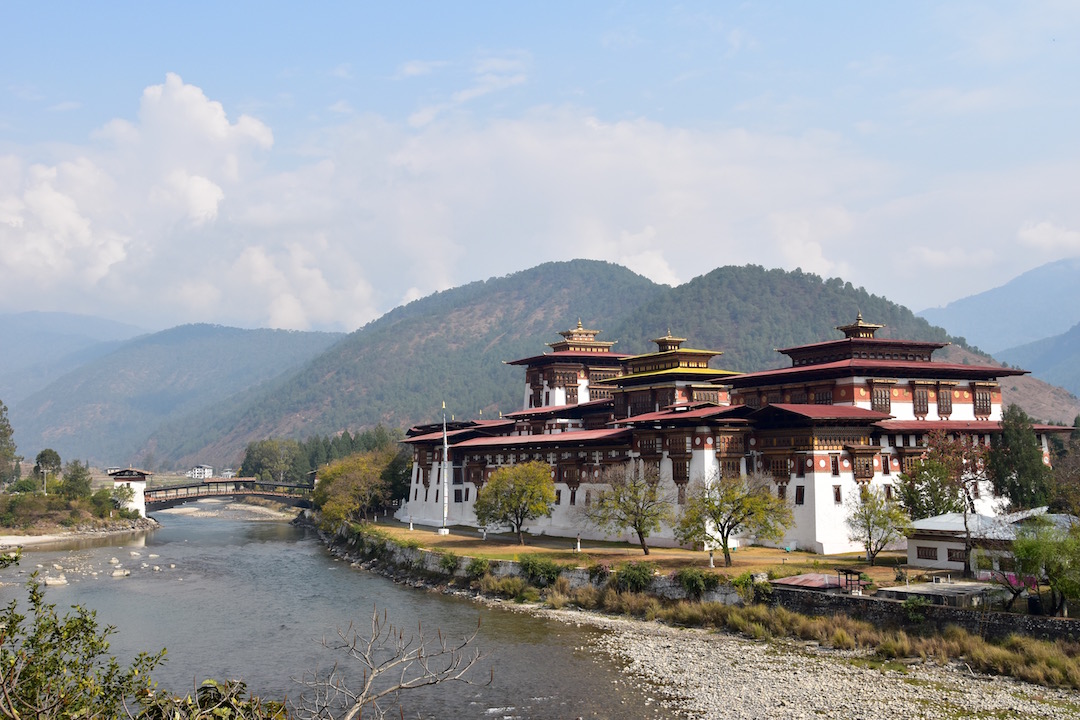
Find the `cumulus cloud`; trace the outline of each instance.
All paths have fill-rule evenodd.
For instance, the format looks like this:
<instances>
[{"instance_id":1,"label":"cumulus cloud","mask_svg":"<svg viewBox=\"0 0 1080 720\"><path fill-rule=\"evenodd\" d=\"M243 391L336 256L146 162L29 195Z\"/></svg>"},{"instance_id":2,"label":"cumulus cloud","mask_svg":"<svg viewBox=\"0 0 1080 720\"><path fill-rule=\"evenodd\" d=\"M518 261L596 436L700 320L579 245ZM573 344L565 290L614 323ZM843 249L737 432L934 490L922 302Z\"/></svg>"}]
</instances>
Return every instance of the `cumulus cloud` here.
<instances>
[{"instance_id":1,"label":"cumulus cloud","mask_svg":"<svg viewBox=\"0 0 1080 720\"><path fill-rule=\"evenodd\" d=\"M303 152L276 151L272 129L255 117L237 115L174 74L143 92L137 116L107 122L81 147L60 147L51 161L32 161L16 152L0 158L0 308L78 309L155 327L199 320L246 326L354 329L396 305L448 287L561 259L587 257L620 263L661 283L678 284L720 265L754 263L836 275L919 309L977 291L1063 252L1080 251L1074 165L1067 157L1051 166L912 181L831 133L756 132L732 127L689 129L638 118L611 122L576 107L537 108L515 116L478 121L466 113L434 112L426 122L411 125L364 112L344 115L304 140ZM447 105L466 104L524 80L528 58L507 56L477 60L469 87L447 97ZM45 298L55 306L23 305L28 297ZM1056 215L1031 208L1063 208Z\"/></svg>"}]
</instances>

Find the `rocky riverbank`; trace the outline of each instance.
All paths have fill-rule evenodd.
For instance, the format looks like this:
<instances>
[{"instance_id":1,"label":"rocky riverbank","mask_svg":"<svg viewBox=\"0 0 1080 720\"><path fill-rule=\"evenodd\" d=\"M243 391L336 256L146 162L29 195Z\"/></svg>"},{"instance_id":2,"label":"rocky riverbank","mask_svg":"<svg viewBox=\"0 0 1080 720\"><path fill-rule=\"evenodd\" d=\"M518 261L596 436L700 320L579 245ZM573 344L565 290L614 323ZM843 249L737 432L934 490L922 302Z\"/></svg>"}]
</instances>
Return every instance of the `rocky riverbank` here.
<instances>
[{"instance_id":1,"label":"rocky riverbank","mask_svg":"<svg viewBox=\"0 0 1080 720\"><path fill-rule=\"evenodd\" d=\"M141 518L134 520L119 520L107 521L102 525L82 526L67 530L44 532L40 534L12 534L0 535L0 552L11 550L17 547L37 546L69 541L74 539L128 534L148 531L158 529L160 525L157 521L151 518Z\"/></svg>"},{"instance_id":2,"label":"rocky riverbank","mask_svg":"<svg viewBox=\"0 0 1080 720\"><path fill-rule=\"evenodd\" d=\"M815 644L780 640L756 641L725 633L669 627L655 623L577 611L534 608L528 611L574 624L586 624L611 630L596 641L594 647L626 663L627 682L653 684L663 704L691 718L905 718L954 719L977 717L1080 718L1080 694L1031 685L1009 678L974 674L960 662L944 666L919 661L899 669L875 668L863 654L822 649Z\"/></svg>"},{"instance_id":3,"label":"rocky riverbank","mask_svg":"<svg viewBox=\"0 0 1080 720\"><path fill-rule=\"evenodd\" d=\"M753 640L725 632L670 627L657 623L579 610L556 610L484 597L418 577L414 569L358 558L324 534L323 539L338 558L409 584L473 597L481 602L552 618L571 624L596 626L610 631L594 641L591 649L607 653L626 665L627 683L652 685L661 703L689 718L880 718L893 717L956 720L973 717L1080 718L1080 693L1041 687L1006 677L975 674L960 661L944 665L919 661L882 665L865 652L836 650L797 640Z\"/></svg>"}]
</instances>

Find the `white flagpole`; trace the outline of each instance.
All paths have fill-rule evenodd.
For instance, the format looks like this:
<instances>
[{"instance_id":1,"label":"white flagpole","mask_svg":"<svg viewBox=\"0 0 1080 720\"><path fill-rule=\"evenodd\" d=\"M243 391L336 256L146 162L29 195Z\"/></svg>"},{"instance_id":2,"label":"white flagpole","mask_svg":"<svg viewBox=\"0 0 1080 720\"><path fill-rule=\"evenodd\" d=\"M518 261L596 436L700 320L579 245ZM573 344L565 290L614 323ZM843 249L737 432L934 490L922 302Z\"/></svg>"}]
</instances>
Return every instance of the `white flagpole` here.
<instances>
[{"instance_id":1,"label":"white flagpole","mask_svg":"<svg viewBox=\"0 0 1080 720\"><path fill-rule=\"evenodd\" d=\"M442 478L442 525L439 531L439 535L448 535L449 531L447 526L449 502L449 493L452 482L450 476L452 469L448 455L449 451L446 424L446 410L445 401L443 401L443 455Z\"/></svg>"}]
</instances>

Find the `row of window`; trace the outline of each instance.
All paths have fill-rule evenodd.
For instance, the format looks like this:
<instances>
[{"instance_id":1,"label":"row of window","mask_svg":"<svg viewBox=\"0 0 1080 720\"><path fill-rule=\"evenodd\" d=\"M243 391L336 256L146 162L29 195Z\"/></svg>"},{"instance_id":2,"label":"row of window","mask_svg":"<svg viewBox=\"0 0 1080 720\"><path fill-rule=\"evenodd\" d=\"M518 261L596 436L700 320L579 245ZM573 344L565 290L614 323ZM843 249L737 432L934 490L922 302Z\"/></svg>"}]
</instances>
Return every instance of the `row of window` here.
<instances>
[{"instance_id":1,"label":"row of window","mask_svg":"<svg viewBox=\"0 0 1080 720\"><path fill-rule=\"evenodd\" d=\"M934 561L938 560L938 547L930 546L916 546L916 552L917 558L923 560L930 560ZM965 553L963 549L951 548L947 548L947 561L954 562L965 563Z\"/></svg>"}]
</instances>

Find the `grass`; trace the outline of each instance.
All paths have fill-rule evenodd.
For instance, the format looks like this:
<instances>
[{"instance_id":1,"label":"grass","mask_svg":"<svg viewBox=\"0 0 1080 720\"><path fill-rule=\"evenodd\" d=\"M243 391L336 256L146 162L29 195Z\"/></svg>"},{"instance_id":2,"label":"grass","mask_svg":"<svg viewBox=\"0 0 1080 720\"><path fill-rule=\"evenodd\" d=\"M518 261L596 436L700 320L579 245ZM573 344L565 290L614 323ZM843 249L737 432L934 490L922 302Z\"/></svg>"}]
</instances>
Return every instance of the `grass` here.
<instances>
[{"instance_id":1,"label":"grass","mask_svg":"<svg viewBox=\"0 0 1080 720\"><path fill-rule=\"evenodd\" d=\"M623 562L647 560L655 564L660 574L671 574L685 568L708 568L708 552L678 548L650 548L650 554L646 557L636 543L587 540L582 539L580 553L574 551L575 539L525 534L525 546L518 544L516 535L509 533L489 533L484 541L479 531L465 526L452 527L449 535L438 535L436 529L417 525L410 531L407 524L394 521L378 521L377 527L401 543L428 548L438 547L463 556L516 561L525 555L542 555L553 562L579 567L600 563L613 567ZM824 556L802 551L786 552L779 548L743 547L732 554L733 566L723 567L721 553L715 553L716 566L713 572L734 576L747 572L765 573L774 578L810 572L833 573L839 568L854 568L865 573L879 586L894 584L895 567L907 559L902 553L884 553L878 557L878 564L872 567L856 554Z\"/></svg>"}]
</instances>

